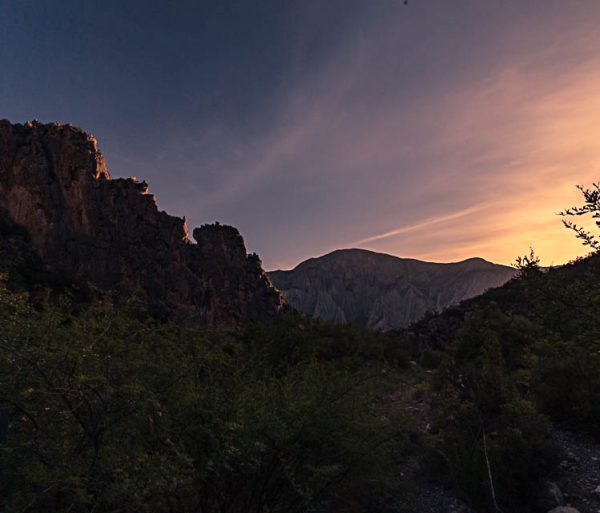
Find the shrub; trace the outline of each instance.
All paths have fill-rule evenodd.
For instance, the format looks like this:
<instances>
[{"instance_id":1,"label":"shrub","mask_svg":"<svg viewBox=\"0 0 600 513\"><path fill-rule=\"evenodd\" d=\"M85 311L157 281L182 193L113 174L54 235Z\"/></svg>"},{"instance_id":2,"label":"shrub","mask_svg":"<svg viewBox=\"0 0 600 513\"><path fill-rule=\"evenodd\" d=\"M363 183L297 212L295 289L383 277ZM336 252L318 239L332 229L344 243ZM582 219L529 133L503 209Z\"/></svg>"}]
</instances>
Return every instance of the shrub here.
<instances>
[{"instance_id":1,"label":"shrub","mask_svg":"<svg viewBox=\"0 0 600 513\"><path fill-rule=\"evenodd\" d=\"M388 339L370 335L367 339L379 342L370 347L358 331L337 327L299 324L294 316L278 325L253 326L241 334L200 331L141 319L102 301L74 315L70 303L32 309L25 299L0 288L0 402L10 413L9 437L4 452L3 494L7 512L26 511L199 512L300 512L334 506L336 511L378 511L380 501L395 484L393 459L404 443L403 425L382 398L390 392L396 363L387 362Z\"/></svg>"}]
</instances>

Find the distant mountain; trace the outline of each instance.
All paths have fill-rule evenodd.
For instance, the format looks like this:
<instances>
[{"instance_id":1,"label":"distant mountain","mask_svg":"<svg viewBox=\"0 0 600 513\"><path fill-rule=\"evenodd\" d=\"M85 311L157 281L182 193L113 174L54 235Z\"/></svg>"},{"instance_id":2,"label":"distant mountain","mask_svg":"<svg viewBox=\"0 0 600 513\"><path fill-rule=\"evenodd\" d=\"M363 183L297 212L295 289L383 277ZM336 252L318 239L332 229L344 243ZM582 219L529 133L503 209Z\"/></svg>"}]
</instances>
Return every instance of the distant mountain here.
<instances>
[{"instance_id":1,"label":"distant mountain","mask_svg":"<svg viewBox=\"0 0 600 513\"><path fill-rule=\"evenodd\" d=\"M360 249L344 249L304 261L292 270L286 271L277 270L268 273L272 283L280 290L291 305L310 316L336 322L348 322L373 330L388 330L402 328L420 319L428 311L436 311L478 295L490 288L502 285L513 277L516 271L511 267L495 264L480 258L473 258L455 263L434 263L402 258Z\"/></svg>"}]
</instances>

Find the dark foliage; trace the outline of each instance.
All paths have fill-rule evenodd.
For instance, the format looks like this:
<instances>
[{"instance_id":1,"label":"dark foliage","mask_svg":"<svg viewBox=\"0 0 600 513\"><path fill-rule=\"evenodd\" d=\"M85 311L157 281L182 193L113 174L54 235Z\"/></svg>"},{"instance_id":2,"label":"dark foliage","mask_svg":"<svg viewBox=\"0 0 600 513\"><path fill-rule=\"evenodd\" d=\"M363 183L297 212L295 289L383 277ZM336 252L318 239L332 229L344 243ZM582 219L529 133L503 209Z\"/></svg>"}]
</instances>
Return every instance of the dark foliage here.
<instances>
[{"instance_id":1,"label":"dark foliage","mask_svg":"<svg viewBox=\"0 0 600 513\"><path fill-rule=\"evenodd\" d=\"M519 275L506 285L416 326L410 336L434 342L421 350L421 360L436 369L434 415L435 421L430 441L434 466L454 483L477 508L492 511L531 511L542 481L553 472L559 455L549 438L551 421L597 436L600 431L600 256L594 255L557 269L541 270L533 253L522 260ZM443 340L443 351L438 345Z\"/></svg>"},{"instance_id":2,"label":"dark foliage","mask_svg":"<svg viewBox=\"0 0 600 513\"><path fill-rule=\"evenodd\" d=\"M382 511L385 497L396 487L393 462L405 443L403 419L396 419L384 398L392 387L398 364L405 360L388 337L305 321L295 314L274 325L255 325L240 334L199 331L144 319L100 301L83 309L75 309L69 301L34 309L20 296L0 288L0 405L9 415L8 441L3 448L3 511L218 512L287 512L332 509L339 511Z\"/></svg>"}]
</instances>

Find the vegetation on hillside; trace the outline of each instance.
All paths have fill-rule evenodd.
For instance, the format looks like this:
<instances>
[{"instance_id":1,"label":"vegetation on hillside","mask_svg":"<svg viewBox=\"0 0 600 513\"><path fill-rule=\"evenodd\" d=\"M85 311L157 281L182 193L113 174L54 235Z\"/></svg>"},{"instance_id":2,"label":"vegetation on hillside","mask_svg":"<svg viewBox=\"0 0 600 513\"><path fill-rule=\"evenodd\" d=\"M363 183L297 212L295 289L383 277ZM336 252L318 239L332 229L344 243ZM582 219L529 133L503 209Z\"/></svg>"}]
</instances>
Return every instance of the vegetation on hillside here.
<instances>
[{"instance_id":1,"label":"vegetation on hillside","mask_svg":"<svg viewBox=\"0 0 600 513\"><path fill-rule=\"evenodd\" d=\"M251 326L241 334L200 331L152 321L102 302L83 308L68 301L32 307L25 298L0 288L0 405L9 412L8 440L2 451L4 511L219 512L369 511L382 511L386 495L394 489L394 460L405 442L403 418L396 418L384 398L392 388L396 371L405 359L389 337L333 326L306 323L295 314L275 325Z\"/></svg>"},{"instance_id":2,"label":"vegetation on hillside","mask_svg":"<svg viewBox=\"0 0 600 513\"><path fill-rule=\"evenodd\" d=\"M80 296L36 294L23 293L32 279L0 280L0 409L8 418L8 437L0 443L0 509L7 512L198 512L202 513L375 512L409 510L404 472L407 459L417 454L430 473L454 486L458 494L478 511L533 512L542 482L554 473L560 454L551 437L554 425L599 436L600 422L600 254L545 272L533 253L519 260L519 274L509 284L439 314L431 315L403 333L383 334L308 320L295 313L268 324L252 325L240 332L206 331L157 320L136 307L114 306L103 294ZM393 398L408 383L425 408L415 412ZM21 247L16 243L0 252L0 264L12 274L28 269L9 255ZM588 206L599 198L585 195ZM597 214L592 204L584 213Z\"/></svg>"},{"instance_id":3,"label":"vegetation on hillside","mask_svg":"<svg viewBox=\"0 0 600 513\"><path fill-rule=\"evenodd\" d=\"M506 285L421 322L408 335L408 341L423 340L417 357L436 371L433 388L435 396L433 414L435 419L430 442L434 467L453 482L479 511L534 511L542 481L553 473L560 454L551 441L551 425L556 423L574 431L600 436L600 255L596 253L562 267L543 271L533 251L530 255L517 260L519 275ZM598 189L583 189L585 206L565 211L567 215L592 214L596 220L600 209ZM574 225L567 223L588 246L595 248L593 235Z\"/></svg>"}]
</instances>

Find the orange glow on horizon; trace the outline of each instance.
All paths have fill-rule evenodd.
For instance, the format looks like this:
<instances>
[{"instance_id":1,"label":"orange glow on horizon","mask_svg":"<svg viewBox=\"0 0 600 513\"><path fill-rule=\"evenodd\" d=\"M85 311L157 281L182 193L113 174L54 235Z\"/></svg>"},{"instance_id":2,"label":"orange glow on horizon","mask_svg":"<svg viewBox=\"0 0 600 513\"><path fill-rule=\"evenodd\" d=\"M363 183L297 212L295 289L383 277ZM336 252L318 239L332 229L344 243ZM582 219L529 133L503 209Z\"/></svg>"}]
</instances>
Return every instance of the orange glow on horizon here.
<instances>
[{"instance_id":1,"label":"orange glow on horizon","mask_svg":"<svg viewBox=\"0 0 600 513\"><path fill-rule=\"evenodd\" d=\"M496 262L509 264L532 247L545 265L562 264L589 252L571 232L564 227L557 213L565 208L582 203L582 196L575 186L579 184L588 186L600 180L600 58L571 68L569 73L551 80L528 69L525 65L500 72L493 78L469 91L455 94L443 118L454 120L445 133L436 143L457 149L457 155L450 163L454 166L461 166L459 149L480 146L482 172L465 176L463 208L420 221L412 225L395 227L353 242L358 246L401 256L437 261L455 261L477 256ZM578 217L577 222L595 231L595 224ZM537 91L535 97L523 97L523 91ZM600 43L599 37L589 43Z\"/></svg>"}]
</instances>

